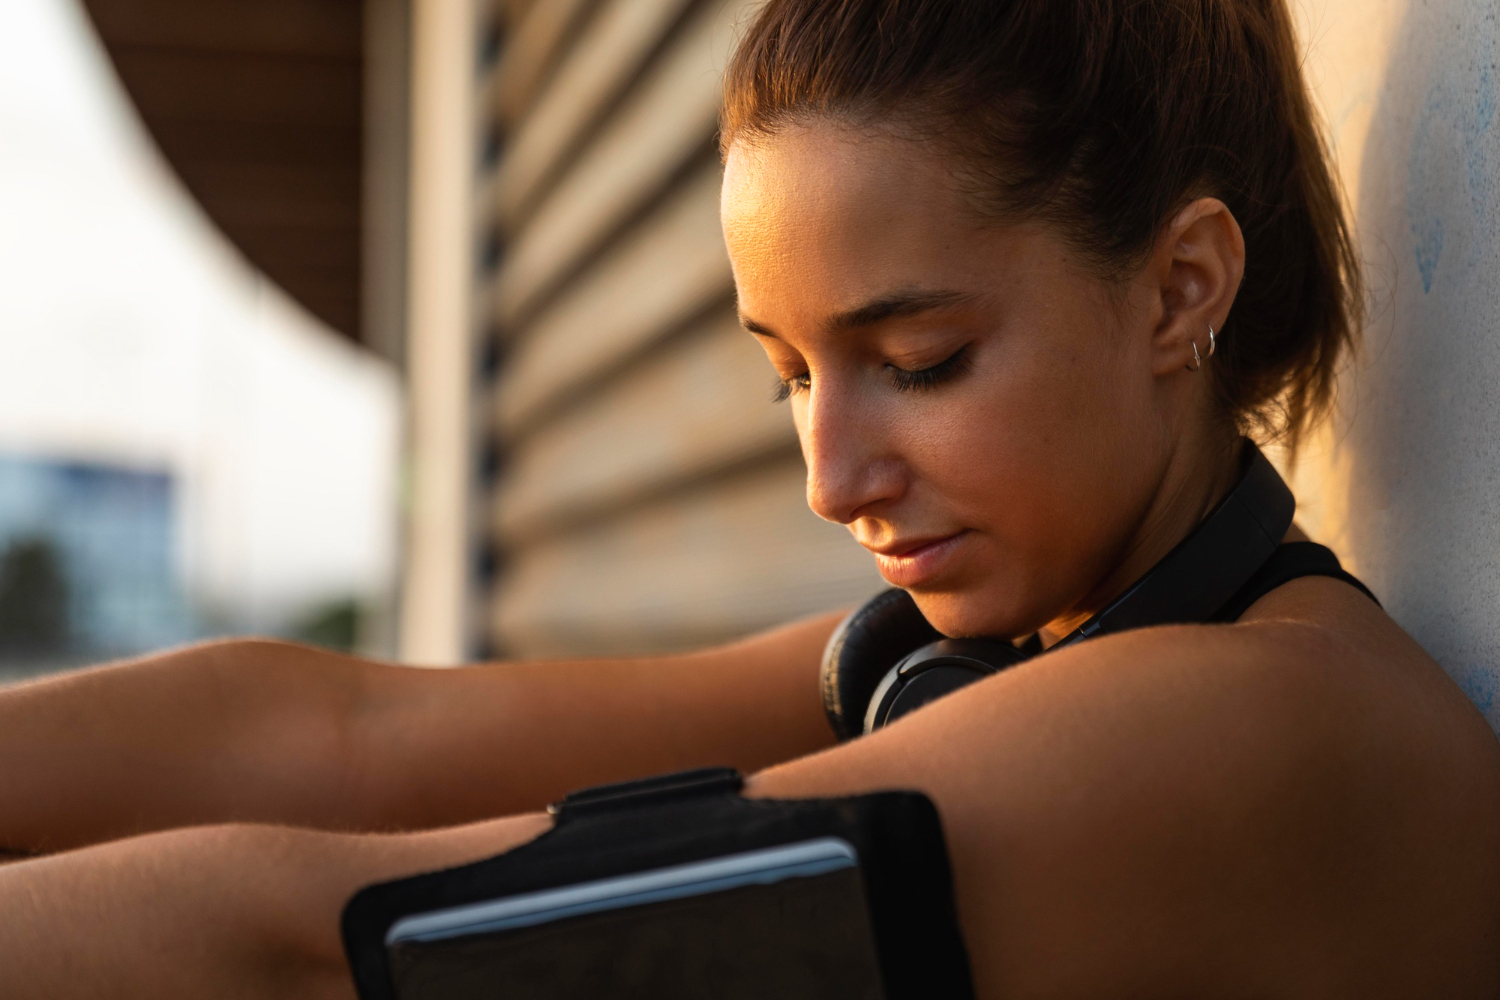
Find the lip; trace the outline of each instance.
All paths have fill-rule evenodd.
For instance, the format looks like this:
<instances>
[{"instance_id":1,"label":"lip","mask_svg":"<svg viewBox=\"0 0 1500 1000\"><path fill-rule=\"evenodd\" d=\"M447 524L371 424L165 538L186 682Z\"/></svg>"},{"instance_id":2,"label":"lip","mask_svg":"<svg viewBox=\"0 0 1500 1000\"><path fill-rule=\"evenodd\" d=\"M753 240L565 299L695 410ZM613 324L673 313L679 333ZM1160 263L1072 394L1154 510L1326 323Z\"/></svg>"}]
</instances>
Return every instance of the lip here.
<instances>
[{"instance_id":1,"label":"lip","mask_svg":"<svg viewBox=\"0 0 1500 1000\"><path fill-rule=\"evenodd\" d=\"M952 558L970 531L966 529L948 536L926 539L913 539L870 550L874 554L878 569L884 579L894 586L904 588L917 587L938 574Z\"/></svg>"}]
</instances>

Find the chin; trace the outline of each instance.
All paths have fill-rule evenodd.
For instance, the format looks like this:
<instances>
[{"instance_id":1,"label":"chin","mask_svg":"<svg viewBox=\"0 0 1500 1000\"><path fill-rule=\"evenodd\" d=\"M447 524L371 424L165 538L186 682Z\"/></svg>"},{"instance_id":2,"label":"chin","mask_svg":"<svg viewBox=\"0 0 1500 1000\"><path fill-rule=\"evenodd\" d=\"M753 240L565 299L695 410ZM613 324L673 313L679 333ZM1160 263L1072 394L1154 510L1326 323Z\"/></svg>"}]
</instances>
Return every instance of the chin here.
<instances>
[{"instance_id":1,"label":"chin","mask_svg":"<svg viewBox=\"0 0 1500 1000\"><path fill-rule=\"evenodd\" d=\"M954 638L987 637L1011 639L1035 631L1034 627L1028 629L1003 597L978 591L924 591L910 590L911 595L926 619L933 627L946 636Z\"/></svg>"}]
</instances>

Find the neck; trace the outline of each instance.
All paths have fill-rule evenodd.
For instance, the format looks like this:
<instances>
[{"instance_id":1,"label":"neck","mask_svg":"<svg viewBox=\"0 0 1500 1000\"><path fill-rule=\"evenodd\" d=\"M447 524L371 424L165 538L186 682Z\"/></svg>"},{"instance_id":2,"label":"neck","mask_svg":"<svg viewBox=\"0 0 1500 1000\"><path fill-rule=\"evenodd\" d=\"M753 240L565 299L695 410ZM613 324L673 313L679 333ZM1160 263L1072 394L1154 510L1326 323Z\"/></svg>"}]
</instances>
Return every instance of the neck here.
<instances>
[{"instance_id":1,"label":"neck","mask_svg":"<svg viewBox=\"0 0 1500 1000\"><path fill-rule=\"evenodd\" d=\"M1045 648L1061 640L1103 608L1160 561L1207 516L1234 486L1240 473L1241 440L1237 435L1206 436L1201 440L1175 450L1165 464L1152 501L1127 541L1115 566L1079 603L1038 631Z\"/></svg>"}]
</instances>

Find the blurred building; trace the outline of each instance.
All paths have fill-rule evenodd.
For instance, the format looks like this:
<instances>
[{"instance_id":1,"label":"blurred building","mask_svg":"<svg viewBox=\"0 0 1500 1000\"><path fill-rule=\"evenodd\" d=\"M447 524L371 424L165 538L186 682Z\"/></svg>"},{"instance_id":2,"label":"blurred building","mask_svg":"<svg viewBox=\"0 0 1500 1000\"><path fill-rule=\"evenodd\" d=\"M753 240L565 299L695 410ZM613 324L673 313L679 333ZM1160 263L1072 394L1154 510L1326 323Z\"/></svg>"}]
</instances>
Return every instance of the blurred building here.
<instances>
[{"instance_id":1,"label":"blurred building","mask_svg":"<svg viewBox=\"0 0 1500 1000\"><path fill-rule=\"evenodd\" d=\"M194 638L197 630L176 573L175 485L169 472L0 456L0 655L9 673L168 646Z\"/></svg>"},{"instance_id":2,"label":"blurred building","mask_svg":"<svg viewBox=\"0 0 1500 1000\"><path fill-rule=\"evenodd\" d=\"M647 651L714 642L860 599L880 585L868 558L839 526L822 523L805 507L803 467L787 410L770 403L774 378L759 349L738 327L717 210L720 170L714 140L721 74L740 22L754 6L745 0L365 0L84 0L127 92L186 187L250 261L324 322L403 366L409 403L400 651L409 660L446 663L492 654L525 656Z\"/></svg>"}]
</instances>

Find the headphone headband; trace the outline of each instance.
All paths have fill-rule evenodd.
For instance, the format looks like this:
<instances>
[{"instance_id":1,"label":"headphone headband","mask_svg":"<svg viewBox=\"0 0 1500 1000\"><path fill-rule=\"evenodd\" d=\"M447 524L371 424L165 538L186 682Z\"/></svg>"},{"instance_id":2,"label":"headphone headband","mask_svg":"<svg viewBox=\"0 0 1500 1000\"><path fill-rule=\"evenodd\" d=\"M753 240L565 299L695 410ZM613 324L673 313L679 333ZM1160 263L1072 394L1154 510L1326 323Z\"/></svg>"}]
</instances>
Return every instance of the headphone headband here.
<instances>
[{"instance_id":1,"label":"headphone headband","mask_svg":"<svg viewBox=\"0 0 1500 1000\"><path fill-rule=\"evenodd\" d=\"M1062 646L1099 635L1147 626L1207 621L1270 558L1289 530L1295 513L1295 497L1277 471L1253 443L1245 441L1244 469L1238 483L1205 519L1154 566L1111 603L1056 645Z\"/></svg>"}]
</instances>

